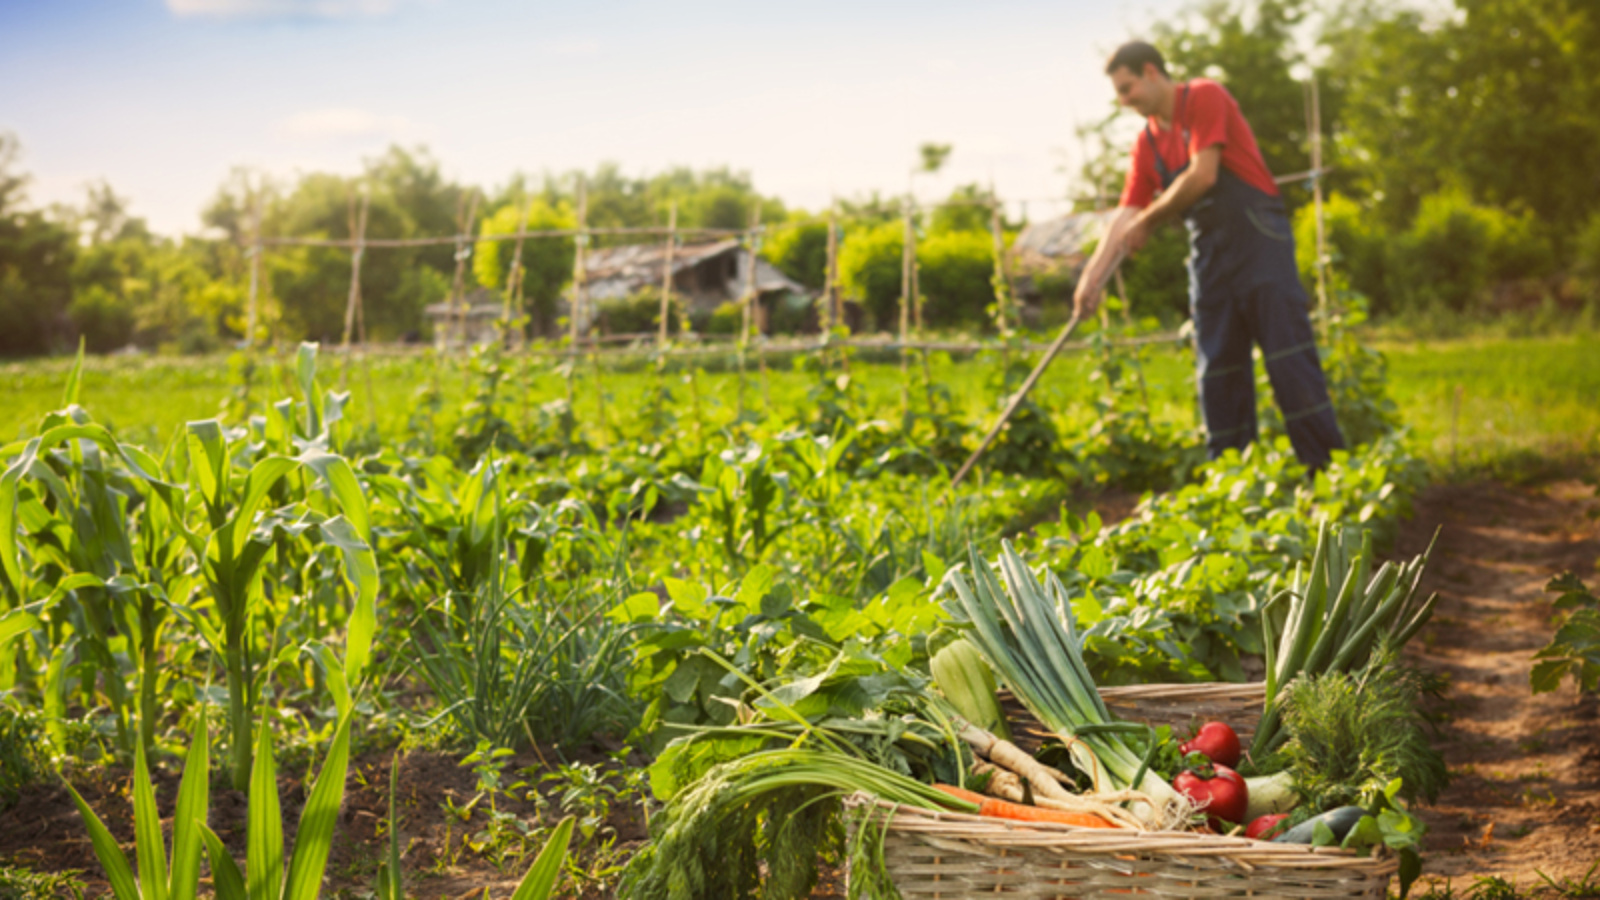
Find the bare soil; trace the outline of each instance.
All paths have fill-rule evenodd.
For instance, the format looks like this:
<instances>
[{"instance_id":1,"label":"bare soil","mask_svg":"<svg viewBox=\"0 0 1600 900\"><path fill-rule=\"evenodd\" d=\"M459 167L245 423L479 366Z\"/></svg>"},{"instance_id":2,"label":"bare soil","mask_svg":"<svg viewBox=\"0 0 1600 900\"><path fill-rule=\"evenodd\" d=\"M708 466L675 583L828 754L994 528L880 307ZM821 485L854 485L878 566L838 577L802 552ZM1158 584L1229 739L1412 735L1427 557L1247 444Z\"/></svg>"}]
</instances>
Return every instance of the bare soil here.
<instances>
[{"instance_id":1,"label":"bare soil","mask_svg":"<svg viewBox=\"0 0 1600 900\"><path fill-rule=\"evenodd\" d=\"M1431 830L1426 840L1425 873L1465 889L1482 877L1497 876L1528 890L1545 885L1543 878L1581 880L1600 859L1600 697L1581 694L1570 684L1553 693L1533 696L1529 681L1532 655L1551 639L1554 615L1543 587L1554 574L1572 570L1593 584L1600 553L1600 523L1591 517L1600 507L1593 488L1578 481L1560 481L1536 487L1511 487L1489 483L1431 487L1418 498L1415 516L1403 526L1396 551L1407 555L1421 552L1439 528L1438 545L1423 586L1441 595L1434 619L1407 650L1414 662L1449 676L1452 684L1438 710L1444 718L1437 744L1449 764L1453 782L1434 805L1420 809Z\"/></svg>"}]
</instances>

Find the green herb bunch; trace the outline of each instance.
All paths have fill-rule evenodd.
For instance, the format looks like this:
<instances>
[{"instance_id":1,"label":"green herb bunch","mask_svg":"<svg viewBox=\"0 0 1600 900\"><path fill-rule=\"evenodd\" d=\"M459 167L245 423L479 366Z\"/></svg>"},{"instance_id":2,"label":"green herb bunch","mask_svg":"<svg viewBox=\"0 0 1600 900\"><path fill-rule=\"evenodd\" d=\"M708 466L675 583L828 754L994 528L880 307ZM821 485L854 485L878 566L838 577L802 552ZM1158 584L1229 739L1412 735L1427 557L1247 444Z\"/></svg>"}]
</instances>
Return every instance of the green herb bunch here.
<instances>
[{"instance_id":1,"label":"green herb bunch","mask_svg":"<svg viewBox=\"0 0 1600 900\"><path fill-rule=\"evenodd\" d=\"M1291 738L1282 750L1296 776L1296 789L1313 809L1326 810L1351 804L1371 808L1393 780L1402 779L1401 796L1410 801L1420 797L1432 802L1449 781L1445 762L1429 742L1426 721L1417 704L1430 676L1398 663L1391 653L1382 653L1359 673L1332 673L1296 679L1288 688L1289 700L1284 717Z\"/></svg>"}]
</instances>

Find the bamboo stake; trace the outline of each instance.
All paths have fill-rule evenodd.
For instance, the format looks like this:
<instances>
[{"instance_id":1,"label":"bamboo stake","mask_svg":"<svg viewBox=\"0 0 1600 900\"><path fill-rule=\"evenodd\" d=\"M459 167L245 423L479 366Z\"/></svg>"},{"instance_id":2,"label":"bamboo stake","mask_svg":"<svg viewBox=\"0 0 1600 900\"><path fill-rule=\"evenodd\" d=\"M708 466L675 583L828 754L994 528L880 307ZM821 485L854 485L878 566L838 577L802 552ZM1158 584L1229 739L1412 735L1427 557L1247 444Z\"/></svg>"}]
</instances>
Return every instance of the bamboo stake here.
<instances>
[{"instance_id":1,"label":"bamboo stake","mask_svg":"<svg viewBox=\"0 0 1600 900\"><path fill-rule=\"evenodd\" d=\"M668 324L671 302L674 272L673 271L677 224L677 205L675 201L670 205L668 232L664 257L663 278L661 293L658 346L666 347L669 331Z\"/></svg>"},{"instance_id":2,"label":"bamboo stake","mask_svg":"<svg viewBox=\"0 0 1600 900\"><path fill-rule=\"evenodd\" d=\"M513 309L520 313L522 309L522 289L523 275L522 266L523 240L516 241L505 290L502 316L509 339ZM525 195L522 200L522 207L520 216L519 233L526 230L530 213L531 203Z\"/></svg>"},{"instance_id":3,"label":"bamboo stake","mask_svg":"<svg viewBox=\"0 0 1600 900\"><path fill-rule=\"evenodd\" d=\"M464 290L465 265L471 254L470 245L467 241L472 230L475 219L479 196L474 188L458 205L458 227L462 232L457 236L455 258L456 265L451 290L452 305L456 312L457 324L457 332L464 348L469 344L466 326L467 313Z\"/></svg>"},{"instance_id":4,"label":"bamboo stake","mask_svg":"<svg viewBox=\"0 0 1600 900\"><path fill-rule=\"evenodd\" d=\"M586 226L586 180L580 172L577 187L577 229L574 239L575 243L573 279L569 305L569 350L574 355L578 352L579 326L586 272L585 265L585 251L589 235ZM568 365L566 375L569 410L575 412L574 365Z\"/></svg>"},{"instance_id":5,"label":"bamboo stake","mask_svg":"<svg viewBox=\"0 0 1600 900\"><path fill-rule=\"evenodd\" d=\"M829 332L833 328L843 324L842 309L839 308L837 294L837 268L838 236L836 220L836 212L837 202L830 205L827 223L826 258L824 280L823 304L824 310L822 331Z\"/></svg>"},{"instance_id":6,"label":"bamboo stake","mask_svg":"<svg viewBox=\"0 0 1600 900\"><path fill-rule=\"evenodd\" d=\"M1326 273L1326 252L1323 194L1321 174L1322 162L1322 141L1318 82L1314 74L1310 81L1311 157L1315 228L1315 269L1317 281L1318 307L1322 314L1323 340L1327 340L1327 323L1330 312Z\"/></svg>"},{"instance_id":7,"label":"bamboo stake","mask_svg":"<svg viewBox=\"0 0 1600 900\"><path fill-rule=\"evenodd\" d=\"M1012 299L1010 295L1009 282L1005 264L1005 250L1000 206L991 189L991 197L992 201L990 226L992 239L995 270L995 289L997 305L997 326L1002 337L1009 335L1011 328L1011 313Z\"/></svg>"},{"instance_id":8,"label":"bamboo stake","mask_svg":"<svg viewBox=\"0 0 1600 900\"><path fill-rule=\"evenodd\" d=\"M341 345L344 350L348 351L356 325L358 310L362 302L360 283L360 271L365 249L364 241L370 196L364 185L361 191L360 213L358 217L354 196L349 197L349 227L355 243L351 258L351 279Z\"/></svg>"},{"instance_id":9,"label":"bamboo stake","mask_svg":"<svg viewBox=\"0 0 1600 900\"><path fill-rule=\"evenodd\" d=\"M986 451L1034 386L1050 363L1069 339L1080 322L1075 313L1046 352L1043 357L1013 396L1000 417L952 479L950 486L952 491L973 467L982 454Z\"/></svg>"},{"instance_id":10,"label":"bamboo stake","mask_svg":"<svg viewBox=\"0 0 1600 900\"><path fill-rule=\"evenodd\" d=\"M909 329L913 299L913 274L915 263L915 254L912 197L908 194L903 213L904 229L902 255L902 292L899 305L899 337L902 347L900 354L900 367L902 378L902 399L905 410L909 412L910 405L909 378L909 350L905 348L909 341Z\"/></svg>"},{"instance_id":11,"label":"bamboo stake","mask_svg":"<svg viewBox=\"0 0 1600 900\"><path fill-rule=\"evenodd\" d=\"M247 348L254 346L258 320L258 290L263 249L261 229L262 219L262 208L261 193L258 188L252 199L251 229L252 233L252 244L249 250L250 265L245 344Z\"/></svg>"},{"instance_id":12,"label":"bamboo stake","mask_svg":"<svg viewBox=\"0 0 1600 900\"><path fill-rule=\"evenodd\" d=\"M751 319L755 322L758 366L764 407L771 410L770 391L765 350L765 336L767 328L767 317L765 308L761 303L758 280L759 252L761 248L762 229L759 203L754 203L752 209L748 268L747 275L747 304L751 310Z\"/></svg>"}]
</instances>

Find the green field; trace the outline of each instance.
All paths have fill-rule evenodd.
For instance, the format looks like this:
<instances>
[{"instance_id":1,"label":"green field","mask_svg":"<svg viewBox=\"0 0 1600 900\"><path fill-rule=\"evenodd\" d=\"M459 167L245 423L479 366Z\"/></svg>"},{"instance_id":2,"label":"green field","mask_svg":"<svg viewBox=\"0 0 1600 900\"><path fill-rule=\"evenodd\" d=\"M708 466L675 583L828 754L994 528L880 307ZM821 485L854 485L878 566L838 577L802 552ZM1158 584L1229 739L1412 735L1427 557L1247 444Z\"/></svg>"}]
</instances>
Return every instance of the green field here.
<instances>
[{"instance_id":1,"label":"green field","mask_svg":"<svg viewBox=\"0 0 1600 900\"><path fill-rule=\"evenodd\" d=\"M1476 338L1442 341L1386 341L1379 345L1389 362L1390 391L1417 452L1438 474L1484 472L1511 476L1594 453L1600 427L1600 335L1584 332L1567 336ZM247 397L255 402L292 393L291 353L261 353L246 390L243 357L90 358L86 361L81 400L88 412L129 439L148 446L162 446L185 421L229 414L224 397ZM437 427L447 433L453 424L445 419L469 399L476 384L463 359L416 352L374 354L347 367L330 358L328 378L352 394L348 417L392 436L406 425L421 389L437 387L442 411ZM580 428L602 442L621 417L638 414L644 395L658 377L637 359L627 370L602 369L597 390L595 369L580 363L573 385ZM6 364L0 371L10 389L0 399L0 417L7 439L30 433L42 414L58 407L71 359L62 358ZM1160 346L1143 350L1145 388L1155 417L1183 425L1195 422L1188 348ZM1042 380L1037 396L1065 429L1084 429L1092 423L1091 351L1062 356ZM934 383L948 387L957 410L977 422L994 413L992 380L997 362L988 355L957 360L936 353L929 365ZM731 422L737 410L738 380L727 357L690 379L685 370L669 373L665 384L680 406L691 406L697 390L706 429ZM549 359L508 358L505 417L513 421L542 404L566 396L567 383ZM753 359L749 366L746 403L759 412L768 399L776 411L804 405L813 377L795 372L790 359L773 359L764 383ZM877 408L895 409L904 382L895 363L858 364L853 373ZM603 390L606 429L600 428Z\"/></svg>"}]
</instances>

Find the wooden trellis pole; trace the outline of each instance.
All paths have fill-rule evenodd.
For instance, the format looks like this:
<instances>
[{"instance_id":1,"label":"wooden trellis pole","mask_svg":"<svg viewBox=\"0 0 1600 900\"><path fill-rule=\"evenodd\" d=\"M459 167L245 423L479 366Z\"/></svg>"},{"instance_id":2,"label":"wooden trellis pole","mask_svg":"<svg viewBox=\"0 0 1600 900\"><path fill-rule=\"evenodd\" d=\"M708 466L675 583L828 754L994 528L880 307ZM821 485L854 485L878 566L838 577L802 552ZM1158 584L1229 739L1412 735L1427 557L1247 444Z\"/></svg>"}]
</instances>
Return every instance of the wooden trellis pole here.
<instances>
[{"instance_id":1,"label":"wooden trellis pole","mask_svg":"<svg viewBox=\"0 0 1600 900\"><path fill-rule=\"evenodd\" d=\"M842 310L839 306L838 299L837 272L838 234L836 219L836 202L830 206L827 223L826 257L824 279L822 329L825 333L833 328L843 324Z\"/></svg>"},{"instance_id":2,"label":"wooden trellis pole","mask_svg":"<svg viewBox=\"0 0 1600 900\"><path fill-rule=\"evenodd\" d=\"M909 331L913 301L913 271L915 263L914 228L913 221L912 198L908 195L903 213L904 230L902 260L902 293L899 306L899 338L902 348L900 355L900 366L903 380L908 373L909 351L904 347L909 341Z\"/></svg>"},{"instance_id":3,"label":"wooden trellis pole","mask_svg":"<svg viewBox=\"0 0 1600 900\"><path fill-rule=\"evenodd\" d=\"M513 257L509 269L503 304L502 317L509 332L513 309L520 312L522 308L522 292L523 274L522 267L523 239L519 237L515 243ZM525 195L522 200L519 229L519 234L525 232L530 213L531 203Z\"/></svg>"},{"instance_id":4,"label":"wooden trellis pole","mask_svg":"<svg viewBox=\"0 0 1600 900\"><path fill-rule=\"evenodd\" d=\"M360 271L365 249L365 234L370 194L364 185L361 190L361 201L358 215L354 196L349 197L349 228L355 242L351 257L352 272L341 346L348 351L354 334L361 343L365 343L364 318L361 311L362 299L360 284Z\"/></svg>"},{"instance_id":5,"label":"wooden trellis pole","mask_svg":"<svg viewBox=\"0 0 1600 900\"><path fill-rule=\"evenodd\" d=\"M672 299L674 255L676 242L677 216L677 205L675 201L670 205L669 216L668 233L664 255L664 261L659 318L658 346L665 347L669 337L668 323Z\"/></svg>"},{"instance_id":6,"label":"wooden trellis pole","mask_svg":"<svg viewBox=\"0 0 1600 900\"><path fill-rule=\"evenodd\" d=\"M586 222L586 180L580 173L577 186L577 232L574 237L575 245L573 278L571 296L569 307L569 336L572 347L576 351L580 334L580 321L583 311L586 273L585 260L585 252L589 237Z\"/></svg>"},{"instance_id":7,"label":"wooden trellis pole","mask_svg":"<svg viewBox=\"0 0 1600 900\"><path fill-rule=\"evenodd\" d=\"M1005 252L1002 217L999 203L991 191L991 219L990 224L994 258L994 286L997 304L996 317L997 329L1003 338L1011 333L1011 317L1013 301L1007 269L1005 263Z\"/></svg>"},{"instance_id":8,"label":"wooden trellis pole","mask_svg":"<svg viewBox=\"0 0 1600 900\"><path fill-rule=\"evenodd\" d=\"M253 192L251 221L252 243L248 252L250 261L245 347L254 347L258 319L258 296L263 249L261 229L262 225L262 202L260 189Z\"/></svg>"},{"instance_id":9,"label":"wooden trellis pole","mask_svg":"<svg viewBox=\"0 0 1600 900\"><path fill-rule=\"evenodd\" d=\"M471 255L471 245L468 241L474 226L479 197L477 190L473 188L458 206L458 234L456 242L455 260L456 264L452 285L452 305L456 312L457 332L464 348L469 344L466 326L467 309L464 288L465 266Z\"/></svg>"},{"instance_id":10,"label":"wooden trellis pole","mask_svg":"<svg viewBox=\"0 0 1600 900\"><path fill-rule=\"evenodd\" d=\"M1330 313L1326 274L1326 251L1322 180L1322 143L1318 81L1314 74L1309 82L1309 131L1311 138L1311 182L1313 193L1315 229L1315 269L1318 297L1318 307L1326 341L1327 320Z\"/></svg>"}]
</instances>

